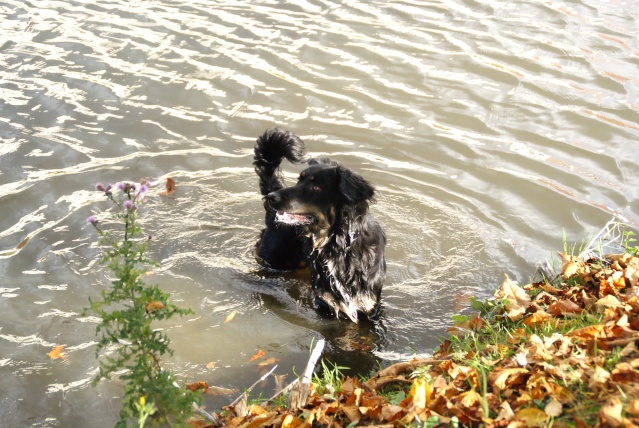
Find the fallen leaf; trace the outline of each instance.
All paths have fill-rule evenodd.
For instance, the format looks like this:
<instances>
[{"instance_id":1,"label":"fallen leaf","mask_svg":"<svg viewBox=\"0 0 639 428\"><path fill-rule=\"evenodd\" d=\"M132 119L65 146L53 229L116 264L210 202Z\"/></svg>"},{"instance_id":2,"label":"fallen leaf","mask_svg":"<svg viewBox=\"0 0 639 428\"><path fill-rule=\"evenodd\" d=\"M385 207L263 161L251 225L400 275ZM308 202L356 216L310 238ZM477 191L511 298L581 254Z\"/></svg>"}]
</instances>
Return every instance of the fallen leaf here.
<instances>
[{"instance_id":1,"label":"fallen leaf","mask_svg":"<svg viewBox=\"0 0 639 428\"><path fill-rule=\"evenodd\" d=\"M151 312L156 310L160 310L164 308L165 306L162 302L154 301L152 301L146 305L146 312Z\"/></svg>"},{"instance_id":2,"label":"fallen leaf","mask_svg":"<svg viewBox=\"0 0 639 428\"><path fill-rule=\"evenodd\" d=\"M472 389L463 393L459 395L458 399L459 399L461 404L465 407L470 408L474 407L481 402L481 396L476 390Z\"/></svg>"},{"instance_id":3,"label":"fallen leaf","mask_svg":"<svg viewBox=\"0 0 639 428\"><path fill-rule=\"evenodd\" d=\"M216 364L216 362L209 362L206 366L206 368L211 369L215 368Z\"/></svg>"},{"instance_id":4,"label":"fallen leaf","mask_svg":"<svg viewBox=\"0 0 639 428\"><path fill-rule=\"evenodd\" d=\"M543 310L539 310L523 320L523 324L529 327L539 326L549 320L552 316L544 311Z\"/></svg>"},{"instance_id":5,"label":"fallen leaf","mask_svg":"<svg viewBox=\"0 0 639 428\"><path fill-rule=\"evenodd\" d=\"M418 409L422 410L426 408L426 407L430 401L430 397L432 391L430 386L426 380L419 378L417 378L413 381L409 395L411 398L411 410Z\"/></svg>"},{"instance_id":6,"label":"fallen leaf","mask_svg":"<svg viewBox=\"0 0 639 428\"><path fill-rule=\"evenodd\" d=\"M531 301L530 297L523 288L519 287L516 283L510 280L506 273L504 276L504 280L500 289L495 293L495 297L499 299L505 298L507 300L505 306L508 311L508 316L512 321L516 321L522 318Z\"/></svg>"},{"instance_id":7,"label":"fallen leaf","mask_svg":"<svg viewBox=\"0 0 639 428\"><path fill-rule=\"evenodd\" d=\"M609 402L602 406L599 412L599 416L604 426L614 427L612 428L623 426L624 423L622 414L623 410L623 406L620 400L616 398L612 398Z\"/></svg>"},{"instance_id":8,"label":"fallen leaf","mask_svg":"<svg viewBox=\"0 0 639 428\"><path fill-rule=\"evenodd\" d=\"M161 195L167 195L171 194L175 192L176 185L175 181L171 178L167 178L166 186L166 190L159 193Z\"/></svg>"},{"instance_id":9,"label":"fallen leaf","mask_svg":"<svg viewBox=\"0 0 639 428\"><path fill-rule=\"evenodd\" d=\"M524 421L527 427L537 427L544 426L546 421L548 417L545 412L539 409L532 407L534 408L529 408L523 409L519 411L515 415L517 419Z\"/></svg>"},{"instance_id":10,"label":"fallen leaf","mask_svg":"<svg viewBox=\"0 0 639 428\"><path fill-rule=\"evenodd\" d=\"M496 419L497 421L504 420L509 421L514 419L515 415L511 407L508 402L509 401L503 401L501 405L500 406L501 409L499 414Z\"/></svg>"},{"instance_id":11,"label":"fallen leaf","mask_svg":"<svg viewBox=\"0 0 639 428\"><path fill-rule=\"evenodd\" d=\"M303 421L298 418L297 417L290 414L289 414L284 417L284 418L282 422L281 428L295 428L303 424Z\"/></svg>"},{"instance_id":12,"label":"fallen leaf","mask_svg":"<svg viewBox=\"0 0 639 428\"><path fill-rule=\"evenodd\" d=\"M207 382L203 381L197 381L193 382L190 382L185 385L187 389L192 391L203 390L207 390L209 387Z\"/></svg>"},{"instance_id":13,"label":"fallen leaf","mask_svg":"<svg viewBox=\"0 0 639 428\"><path fill-rule=\"evenodd\" d=\"M61 345L54 347L52 351L48 353L48 356L52 359L66 359L66 355L62 352L64 345Z\"/></svg>"},{"instance_id":14,"label":"fallen leaf","mask_svg":"<svg viewBox=\"0 0 639 428\"><path fill-rule=\"evenodd\" d=\"M620 302L618 298L611 294L610 294L596 301L596 305L607 308L625 308L625 306L627 306Z\"/></svg>"},{"instance_id":15,"label":"fallen leaf","mask_svg":"<svg viewBox=\"0 0 639 428\"><path fill-rule=\"evenodd\" d=\"M262 367L271 365L275 364L278 360L276 358L272 357L262 362L258 363L258 366Z\"/></svg>"},{"instance_id":16,"label":"fallen leaf","mask_svg":"<svg viewBox=\"0 0 639 428\"><path fill-rule=\"evenodd\" d=\"M592 372L590 377L589 386L593 388L599 385L603 385L607 382L610 377L610 373L601 366L595 366Z\"/></svg>"},{"instance_id":17,"label":"fallen leaf","mask_svg":"<svg viewBox=\"0 0 639 428\"><path fill-rule=\"evenodd\" d=\"M626 407L626 411L627 413L635 416L639 416L639 399L634 399L628 403Z\"/></svg>"},{"instance_id":18,"label":"fallen leaf","mask_svg":"<svg viewBox=\"0 0 639 428\"><path fill-rule=\"evenodd\" d=\"M500 391L505 389L517 380L522 376L528 374L528 370L524 368L505 368L507 369L498 370L494 371L489 374L489 382L497 389L496 393Z\"/></svg>"},{"instance_id":19,"label":"fallen leaf","mask_svg":"<svg viewBox=\"0 0 639 428\"><path fill-rule=\"evenodd\" d=\"M582 312L581 307L575 303L569 300L559 300L549 305L546 311L552 315L556 317L561 316L568 314L577 314Z\"/></svg>"},{"instance_id":20,"label":"fallen leaf","mask_svg":"<svg viewBox=\"0 0 639 428\"><path fill-rule=\"evenodd\" d=\"M611 373L611 378L614 382L623 383L639 383L639 372L633 367L631 363L625 362L621 362L617 364Z\"/></svg>"},{"instance_id":21,"label":"fallen leaf","mask_svg":"<svg viewBox=\"0 0 639 428\"><path fill-rule=\"evenodd\" d=\"M260 349L258 352L249 359L249 362L251 362L255 360L260 358L264 358L265 357L265 353L264 351Z\"/></svg>"},{"instance_id":22,"label":"fallen leaf","mask_svg":"<svg viewBox=\"0 0 639 428\"><path fill-rule=\"evenodd\" d=\"M403 407L395 405L387 405L381 408L381 415L384 421L391 422L399 418L406 411Z\"/></svg>"},{"instance_id":23,"label":"fallen leaf","mask_svg":"<svg viewBox=\"0 0 639 428\"><path fill-rule=\"evenodd\" d=\"M561 408L563 407L561 403L557 400L553 399L545 406L544 411L548 416L555 417L559 417L562 413L563 409Z\"/></svg>"},{"instance_id":24,"label":"fallen leaf","mask_svg":"<svg viewBox=\"0 0 639 428\"><path fill-rule=\"evenodd\" d=\"M342 406L341 409L349 420L350 423L355 423L359 422L362 416L362 414L359 409L358 406L354 405L352 406Z\"/></svg>"},{"instance_id":25,"label":"fallen leaf","mask_svg":"<svg viewBox=\"0 0 639 428\"><path fill-rule=\"evenodd\" d=\"M237 312L238 311L233 311L225 318L224 323L230 322L235 316Z\"/></svg>"},{"instance_id":26,"label":"fallen leaf","mask_svg":"<svg viewBox=\"0 0 639 428\"><path fill-rule=\"evenodd\" d=\"M558 254L562 260L561 276L565 279L567 279L577 274L584 275L585 263L575 256L568 255L563 253L558 253Z\"/></svg>"}]
</instances>

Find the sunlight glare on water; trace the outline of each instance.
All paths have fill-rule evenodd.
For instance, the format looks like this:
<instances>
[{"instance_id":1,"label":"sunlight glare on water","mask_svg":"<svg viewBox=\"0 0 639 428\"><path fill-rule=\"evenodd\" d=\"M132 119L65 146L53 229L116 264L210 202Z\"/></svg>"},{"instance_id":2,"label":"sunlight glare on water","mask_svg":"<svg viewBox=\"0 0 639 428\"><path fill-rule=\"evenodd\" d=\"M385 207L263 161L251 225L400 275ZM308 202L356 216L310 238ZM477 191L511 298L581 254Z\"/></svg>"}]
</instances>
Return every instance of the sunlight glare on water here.
<instances>
[{"instance_id":1,"label":"sunlight glare on water","mask_svg":"<svg viewBox=\"0 0 639 428\"><path fill-rule=\"evenodd\" d=\"M81 312L111 281L101 264L96 232L84 220L92 214L107 222L110 204L93 185L146 178L154 183L141 212L141 226L152 236L149 255L159 263L147 278L171 294L174 302L196 313L161 326L171 337L175 355L164 362L183 382L197 380L241 392L274 365L291 381L306 362L312 342L327 339L325 358L364 373L396 360L433 353L457 313L469 314L470 298L489 298L506 273L521 282L530 281L537 264L562 248L562 232L573 242L595 232L613 216L636 227L639 222L638 117L639 15L633 2L473 1L236 1L0 0L0 392L0 417L3 427L38 427L109 426L117 422L121 387L115 380L90 388L90 380L97 372L95 318ZM258 266L252 251L265 217L252 163L254 141L264 130L278 126L293 131L305 140L312 156L329 156L371 180L379 191L372 212L386 230L388 273L383 294L384 311L379 321L357 325L326 318L315 312L306 273L272 273ZM235 395L205 398L208 410L230 403ZM271 377L256 388L255 394L271 395L277 387ZM284 165L286 179L293 183L302 166ZM172 195L160 194L168 177L177 181ZM63 344L66 359L50 359L48 353ZM261 349L266 358L249 361Z\"/></svg>"}]
</instances>

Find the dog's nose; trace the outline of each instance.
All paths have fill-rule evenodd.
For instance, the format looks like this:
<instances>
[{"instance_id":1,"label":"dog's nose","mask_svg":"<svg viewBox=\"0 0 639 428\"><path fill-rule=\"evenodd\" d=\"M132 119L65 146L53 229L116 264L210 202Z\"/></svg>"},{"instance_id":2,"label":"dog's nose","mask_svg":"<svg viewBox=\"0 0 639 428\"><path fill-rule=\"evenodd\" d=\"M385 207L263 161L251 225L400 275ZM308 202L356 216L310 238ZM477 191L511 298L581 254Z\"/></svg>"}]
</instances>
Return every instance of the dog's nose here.
<instances>
[{"instance_id":1,"label":"dog's nose","mask_svg":"<svg viewBox=\"0 0 639 428\"><path fill-rule=\"evenodd\" d=\"M271 192L265 196L266 201L272 206L281 202L282 199L280 194L276 192Z\"/></svg>"}]
</instances>

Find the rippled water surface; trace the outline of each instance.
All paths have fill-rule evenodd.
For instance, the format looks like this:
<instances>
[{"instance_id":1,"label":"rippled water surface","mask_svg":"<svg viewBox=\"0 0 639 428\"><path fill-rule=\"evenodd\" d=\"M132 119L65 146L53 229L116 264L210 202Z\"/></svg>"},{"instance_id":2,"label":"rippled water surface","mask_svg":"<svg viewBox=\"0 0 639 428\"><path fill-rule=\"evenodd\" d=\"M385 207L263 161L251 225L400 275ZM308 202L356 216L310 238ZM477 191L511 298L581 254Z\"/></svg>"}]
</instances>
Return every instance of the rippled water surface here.
<instances>
[{"instance_id":1,"label":"rippled water surface","mask_svg":"<svg viewBox=\"0 0 639 428\"><path fill-rule=\"evenodd\" d=\"M462 1L330 1L98 0L88 1L0 0L0 418L3 427L42 426L111 426L118 418L120 385L105 381L92 389L90 379L96 373L94 320L81 312L108 284L94 230L84 220L93 213L103 219L110 207L93 184L145 178L157 183L141 213L142 225L153 237L150 254L161 265L148 277L197 314L165 325L176 352L166 363L183 381L206 380L209 384L243 390L269 369L257 363L274 357L278 375L302 371L313 339L327 338L327 358L366 372L396 359L433 352L450 324L450 316L468 309L470 297L487 298L500 283L504 272L520 281L529 281L537 263L562 246L562 228L570 240L579 241L615 216L635 226L639 223L638 150L639 9L634 1ZM380 194L372 210L386 229L388 270L382 319L373 324L354 325L321 317L311 308L305 276L263 272L250 253L264 218L252 164L253 142L265 129L277 126L292 130L306 141L312 155L328 155L375 182ZM175 194L166 197L159 194L167 176L178 182ZM57 345L65 345L66 360L51 360L47 354ZM231 402L232 397L206 397L209 410ZM269 396L276 386L268 379L255 390ZM287 176L292 182L301 167L286 165ZM248 362L259 349L266 358ZM233 321L223 322L235 310Z\"/></svg>"}]
</instances>

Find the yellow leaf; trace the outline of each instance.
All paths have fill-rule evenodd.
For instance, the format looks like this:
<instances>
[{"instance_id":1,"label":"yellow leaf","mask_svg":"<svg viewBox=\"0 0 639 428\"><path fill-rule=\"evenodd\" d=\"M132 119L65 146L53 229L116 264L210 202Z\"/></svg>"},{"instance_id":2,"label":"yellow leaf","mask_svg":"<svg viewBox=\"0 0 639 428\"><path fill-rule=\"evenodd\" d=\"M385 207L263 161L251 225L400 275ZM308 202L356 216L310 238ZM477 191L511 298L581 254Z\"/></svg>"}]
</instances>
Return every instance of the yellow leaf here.
<instances>
[{"instance_id":1,"label":"yellow leaf","mask_svg":"<svg viewBox=\"0 0 639 428\"><path fill-rule=\"evenodd\" d=\"M505 306L508 311L508 316L512 321L516 321L522 318L531 301L531 299L525 291L514 282L510 280L506 273L504 275L504 280L500 289L495 293L495 297L499 299L503 298L507 299Z\"/></svg>"},{"instance_id":2,"label":"yellow leaf","mask_svg":"<svg viewBox=\"0 0 639 428\"><path fill-rule=\"evenodd\" d=\"M276 358L272 357L262 362L258 363L258 366L262 367L271 365L275 364L278 360Z\"/></svg>"},{"instance_id":3,"label":"yellow leaf","mask_svg":"<svg viewBox=\"0 0 639 428\"><path fill-rule=\"evenodd\" d=\"M48 353L48 356L52 359L66 359L66 355L62 352L64 345L61 345L54 347L52 351Z\"/></svg>"},{"instance_id":4,"label":"yellow leaf","mask_svg":"<svg viewBox=\"0 0 639 428\"><path fill-rule=\"evenodd\" d=\"M542 310L538 310L538 311L534 313L525 319L523 320L523 324L529 327L539 326L549 320L552 316Z\"/></svg>"},{"instance_id":5,"label":"yellow leaf","mask_svg":"<svg viewBox=\"0 0 639 428\"><path fill-rule=\"evenodd\" d=\"M422 410L426 408L430 401L431 389L429 384L424 379L416 378L413 382L411 388L409 395L410 395L413 407Z\"/></svg>"},{"instance_id":6,"label":"yellow leaf","mask_svg":"<svg viewBox=\"0 0 639 428\"><path fill-rule=\"evenodd\" d=\"M211 369L215 368L216 364L216 362L209 362L206 366L206 368Z\"/></svg>"},{"instance_id":7,"label":"yellow leaf","mask_svg":"<svg viewBox=\"0 0 639 428\"><path fill-rule=\"evenodd\" d=\"M544 426L547 419L549 418L544 411L536 408L527 408L521 410L516 413L515 417L525 423L527 427L537 427Z\"/></svg>"},{"instance_id":8,"label":"yellow leaf","mask_svg":"<svg viewBox=\"0 0 639 428\"><path fill-rule=\"evenodd\" d=\"M225 318L224 323L230 322L235 316L237 312L238 311L233 311Z\"/></svg>"},{"instance_id":9,"label":"yellow leaf","mask_svg":"<svg viewBox=\"0 0 639 428\"><path fill-rule=\"evenodd\" d=\"M481 397L479 393L473 389L471 390L460 394L458 398L463 406L470 408L481 402Z\"/></svg>"},{"instance_id":10,"label":"yellow leaf","mask_svg":"<svg viewBox=\"0 0 639 428\"><path fill-rule=\"evenodd\" d=\"M288 414L288 416L287 414L282 422L281 428L295 428L299 426L304 422L295 416Z\"/></svg>"}]
</instances>

